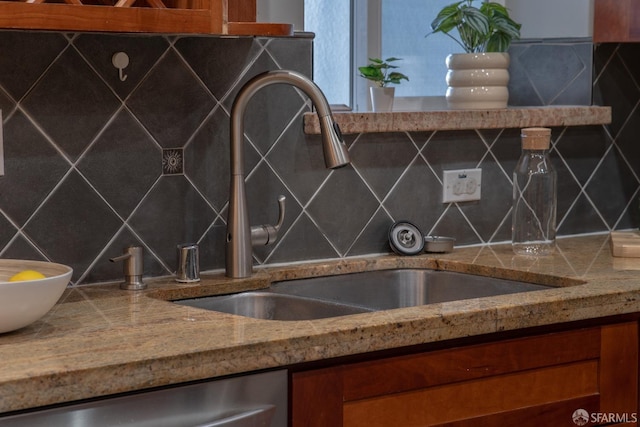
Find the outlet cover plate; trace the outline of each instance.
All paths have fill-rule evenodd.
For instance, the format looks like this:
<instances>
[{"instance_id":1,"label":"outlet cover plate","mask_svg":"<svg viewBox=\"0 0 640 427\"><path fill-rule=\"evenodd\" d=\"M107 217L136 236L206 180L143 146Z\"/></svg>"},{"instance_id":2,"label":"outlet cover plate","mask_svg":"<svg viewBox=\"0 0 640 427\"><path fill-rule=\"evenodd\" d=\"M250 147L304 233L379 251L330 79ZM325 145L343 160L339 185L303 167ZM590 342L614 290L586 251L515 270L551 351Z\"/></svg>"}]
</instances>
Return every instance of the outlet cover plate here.
<instances>
[{"instance_id":1,"label":"outlet cover plate","mask_svg":"<svg viewBox=\"0 0 640 427\"><path fill-rule=\"evenodd\" d=\"M449 170L443 171L443 203L461 202L468 201L475 201L481 199L481 168L473 169Z\"/></svg>"}]
</instances>

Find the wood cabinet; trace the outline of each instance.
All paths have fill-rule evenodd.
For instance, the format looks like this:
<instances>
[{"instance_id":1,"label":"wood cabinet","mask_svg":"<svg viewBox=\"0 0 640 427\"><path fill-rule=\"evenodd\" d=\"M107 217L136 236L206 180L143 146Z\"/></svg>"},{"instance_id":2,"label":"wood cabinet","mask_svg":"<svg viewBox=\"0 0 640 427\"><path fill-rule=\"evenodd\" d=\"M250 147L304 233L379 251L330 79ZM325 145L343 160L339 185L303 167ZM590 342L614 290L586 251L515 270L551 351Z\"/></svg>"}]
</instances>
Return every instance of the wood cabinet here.
<instances>
[{"instance_id":1,"label":"wood cabinet","mask_svg":"<svg viewBox=\"0 0 640 427\"><path fill-rule=\"evenodd\" d=\"M604 413L635 414L638 407L638 326L636 322L622 323L506 340L436 351L390 357L292 373L291 419L293 427L345 426L354 427L435 426L442 427L535 426L576 427L571 415L578 409L585 409L589 414ZM633 422L619 425L638 425Z\"/></svg>"},{"instance_id":2,"label":"wood cabinet","mask_svg":"<svg viewBox=\"0 0 640 427\"><path fill-rule=\"evenodd\" d=\"M266 23L256 23L256 0L40 0L12 1L0 0L0 28L9 29L37 29L75 31L188 33L196 33L230 35L257 35L276 36L291 35L293 31L292 24Z\"/></svg>"},{"instance_id":3,"label":"wood cabinet","mask_svg":"<svg viewBox=\"0 0 640 427\"><path fill-rule=\"evenodd\" d=\"M640 41L640 0L594 0L594 32L593 39L595 43L606 42L629 42Z\"/></svg>"}]
</instances>

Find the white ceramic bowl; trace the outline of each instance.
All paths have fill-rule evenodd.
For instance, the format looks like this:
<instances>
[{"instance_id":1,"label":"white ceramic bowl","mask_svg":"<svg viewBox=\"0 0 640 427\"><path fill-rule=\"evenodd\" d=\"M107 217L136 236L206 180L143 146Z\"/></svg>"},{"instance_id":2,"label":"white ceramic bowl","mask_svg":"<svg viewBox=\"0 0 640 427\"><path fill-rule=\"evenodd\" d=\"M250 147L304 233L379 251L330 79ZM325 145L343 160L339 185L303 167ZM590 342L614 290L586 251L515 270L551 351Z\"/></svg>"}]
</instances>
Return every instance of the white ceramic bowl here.
<instances>
[{"instance_id":1,"label":"white ceramic bowl","mask_svg":"<svg viewBox=\"0 0 640 427\"><path fill-rule=\"evenodd\" d=\"M25 327L44 316L56 303L63 293L70 280L73 271L71 267L65 265L41 261L0 259L0 334ZM42 279L14 282L8 282L9 278L18 272L29 269L38 271L47 277Z\"/></svg>"}]
</instances>

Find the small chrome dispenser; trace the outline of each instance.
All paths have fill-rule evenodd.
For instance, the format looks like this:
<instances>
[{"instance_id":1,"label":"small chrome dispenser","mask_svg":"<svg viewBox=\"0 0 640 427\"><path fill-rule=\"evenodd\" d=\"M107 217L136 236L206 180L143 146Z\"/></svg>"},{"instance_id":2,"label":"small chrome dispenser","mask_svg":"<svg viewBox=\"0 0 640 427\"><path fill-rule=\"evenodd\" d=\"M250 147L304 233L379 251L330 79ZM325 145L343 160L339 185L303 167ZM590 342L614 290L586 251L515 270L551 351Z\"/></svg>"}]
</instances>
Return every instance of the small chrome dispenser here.
<instances>
[{"instance_id":1,"label":"small chrome dispenser","mask_svg":"<svg viewBox=\"0 0 640 427\"><path fill-rule=\"evenodd\" d=\"M199 248L197 244L192 243L190 244L181 244L177 246L177 258L176 281L182 283L192 283L200 281L199 258Z\"/></svg>"},{"instance_id":2,"label":"small chrome dispenser","mask_svg":"<svg viewBox=\"0 0 640 427\"><path fill-rule=\"evenodd\" d=\"M145 283L143 283L142 277L144 269L143 262L143 247L139 246L128 246L123 249L123 254L117 257L109 258L111 262L123 261L124 282L120 284L120 288L126 290L141 290L147 287Z\"/></svg>"}]
</instances>

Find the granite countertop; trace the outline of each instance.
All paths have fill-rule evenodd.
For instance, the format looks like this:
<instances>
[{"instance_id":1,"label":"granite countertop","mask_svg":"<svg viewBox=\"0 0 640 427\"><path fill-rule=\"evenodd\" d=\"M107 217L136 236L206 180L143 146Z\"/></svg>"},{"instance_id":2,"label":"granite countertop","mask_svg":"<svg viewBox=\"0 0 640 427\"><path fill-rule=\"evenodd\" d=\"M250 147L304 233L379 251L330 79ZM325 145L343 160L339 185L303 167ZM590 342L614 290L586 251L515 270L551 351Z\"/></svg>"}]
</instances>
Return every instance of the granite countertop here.
<instances>
[{"instance_id":1,"label":"granite countertop","mask_svg":"<svg viewBox=\"0 0 640 427\"><path fill-rule=\"evenodd\" d=\"M553 127L607 124L611 123L611 107L605 106L543 106L539 107L510 107L505 109L477 110L441 110L419 111L365 112L333 112L334 119L339 125L342 133L347 134L378 132L387 132L477 129L520 128L535 126ZM308 134L320 134L319 119L315 113L304 113L304 131Z\"/></svg>"},{"instance_id":2,"label":"granite countertop","mask_svg":"<svg viewBox=\"0 0 640 427\"><path fill-rule=\"evenodd\" d=\"M640 258L612 258L608 234L560 239L554 256L532 259L514 256L509 245L457 248L449 254L408 257L382 256L304 264L259 270L252 279L226 279L222 273L203 275L203 281L196 285L176 283L169 278L149 282L149 289L141 292L123 291L116 284L87 286L68 289L59 302L46 316L27 328L0 336L0 412L5 412L98 396L361 353L502 331L630 313L640 312ZM436 304L309 321L269 321L246 318L173 304L165 300L263 288L274 280L400 267L436 268L541 283L556 286L548 290Z\"/></svg>"}]
</instances>

